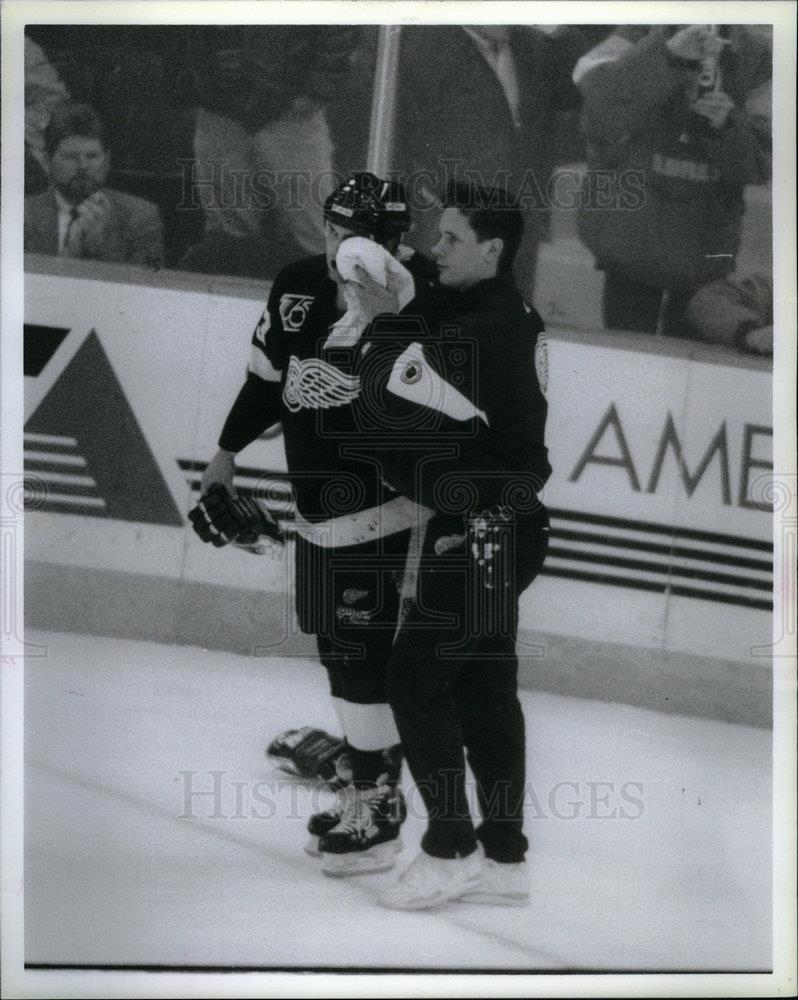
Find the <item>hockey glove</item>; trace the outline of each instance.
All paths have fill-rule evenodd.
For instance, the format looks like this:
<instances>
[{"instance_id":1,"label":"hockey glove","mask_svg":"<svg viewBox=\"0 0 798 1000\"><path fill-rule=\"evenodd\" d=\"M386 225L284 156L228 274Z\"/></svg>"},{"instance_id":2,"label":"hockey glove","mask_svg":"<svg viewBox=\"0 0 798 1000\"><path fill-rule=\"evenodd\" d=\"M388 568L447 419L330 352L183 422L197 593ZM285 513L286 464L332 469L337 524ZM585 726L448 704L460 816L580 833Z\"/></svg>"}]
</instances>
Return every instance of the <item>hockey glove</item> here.
<instances>
[{"instance_id":1,"label":"hockey glove","mask_svg":"<svg viewBox=\"0 0 798 1000\"><path fill-rule=\"evenodd\" d=\"M496 507L467 517L468 539L473 568L478 581L486 590L505 589L511 586L512 568L511 550L513 545L515 524L513 512L508 507Z\"/></svg>"},{"instance_id":2,"label":"hockey glove","mask_svg":"<svg viewBox=\"0 0 798 1000\"><path fill-rule=\"evenodd\" d=\"M288 730L278 735L267 748L266 755L280 769L293 776L310 779L322 780L335 790L351 782L351 771L346 742L314 727L303 727L295 730Z\"/></svg>"},{"instance_id":3,"label":"hockey glove","mask_svg":"<svg viewBox=\"0 0 798 1000\"><path fill-rule=\"evenodd\" d=\"M223 484L215 483L202 496L198 504L188 514L194 530L203 542L210 542L218 548L234 542L239 545L252 546L264 535L275 541L283 542L285 538L280 526L262 506L249 497L233 496Z\"/></svg>"}]
</instances>

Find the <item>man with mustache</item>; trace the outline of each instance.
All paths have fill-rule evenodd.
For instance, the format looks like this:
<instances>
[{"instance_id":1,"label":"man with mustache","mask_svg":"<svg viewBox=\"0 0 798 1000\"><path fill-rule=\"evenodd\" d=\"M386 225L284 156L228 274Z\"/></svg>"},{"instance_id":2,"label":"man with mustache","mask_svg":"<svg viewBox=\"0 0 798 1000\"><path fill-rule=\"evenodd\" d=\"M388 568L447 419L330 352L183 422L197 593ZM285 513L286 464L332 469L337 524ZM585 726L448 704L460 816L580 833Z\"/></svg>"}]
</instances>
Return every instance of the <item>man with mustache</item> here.
<instances>
[{"instance_id":1,"label":"man with mustache","mask_svg":"<svg viewBox=\"0 0 798 1000\"><path fill-rule=\"evenodd\" d=\"M69 103L54 110L44 134L44 139L49 186L47 190L26 199L24 222L24 252L160 267L163 263L163 237L161 220L156 206L146 200L123 193L106 186L111 159L104 143L102 126L96 113L89 105Z\"/></svg>"}]
</instances>

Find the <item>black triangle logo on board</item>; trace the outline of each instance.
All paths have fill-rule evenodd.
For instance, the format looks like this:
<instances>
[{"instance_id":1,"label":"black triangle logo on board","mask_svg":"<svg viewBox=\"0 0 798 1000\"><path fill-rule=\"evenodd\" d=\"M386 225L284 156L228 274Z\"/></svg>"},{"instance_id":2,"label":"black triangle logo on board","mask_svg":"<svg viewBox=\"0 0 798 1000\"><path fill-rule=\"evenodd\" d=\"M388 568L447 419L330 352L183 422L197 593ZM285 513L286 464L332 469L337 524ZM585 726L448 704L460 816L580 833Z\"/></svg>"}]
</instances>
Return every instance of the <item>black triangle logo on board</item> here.
<instances>
[{"instance_id":1,"label":"black triangle logo on board","mask_svg":"<svg viewBox=\"0 0 798 1000\"><path fill-rule=\"evenodd\" d=\"M182 527L183 520L108 358L96 333L92 331L25 426L25 470L31 509L84 515Z\"/></svg>"}]
</instances>

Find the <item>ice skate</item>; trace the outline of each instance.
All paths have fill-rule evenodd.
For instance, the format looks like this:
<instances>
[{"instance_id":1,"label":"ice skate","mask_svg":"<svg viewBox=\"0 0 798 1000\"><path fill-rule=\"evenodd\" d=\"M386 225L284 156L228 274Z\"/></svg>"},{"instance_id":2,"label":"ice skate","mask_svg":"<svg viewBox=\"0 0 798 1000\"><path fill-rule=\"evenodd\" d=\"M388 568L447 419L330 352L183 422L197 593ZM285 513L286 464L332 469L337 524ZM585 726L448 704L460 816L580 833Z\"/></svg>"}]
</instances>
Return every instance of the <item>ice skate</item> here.
<instances>
[{"instance_id":1,"label":"ice skate","mask_svg":"<svg viewBox=\"0 0 798 1000\"><path fill-rule=\"evenodd\" d=\"M401 846L399 837L402 823L406 817L406 809L402 793L395 786L378 783L376 787L366 789L346 788L340 793L342 808L339 822L327 833L319 837L318 848L322 857L322 871L332 877L346 877L390 870L394 865Z\"/></svg>"},{"instance_id":2,"label":"ice skate","mask_svg":"<svg viewBox=\"0 0 798 1000\"><path fill-rule=\"evenodd\" d=\"M327 810L312 814L307 824L308 838L304 847L305 853L312 857L321 857L321 852L319 848L319 839L331 831L340 822L343 806L339 805Z\"/></svg>"}]
</instances>

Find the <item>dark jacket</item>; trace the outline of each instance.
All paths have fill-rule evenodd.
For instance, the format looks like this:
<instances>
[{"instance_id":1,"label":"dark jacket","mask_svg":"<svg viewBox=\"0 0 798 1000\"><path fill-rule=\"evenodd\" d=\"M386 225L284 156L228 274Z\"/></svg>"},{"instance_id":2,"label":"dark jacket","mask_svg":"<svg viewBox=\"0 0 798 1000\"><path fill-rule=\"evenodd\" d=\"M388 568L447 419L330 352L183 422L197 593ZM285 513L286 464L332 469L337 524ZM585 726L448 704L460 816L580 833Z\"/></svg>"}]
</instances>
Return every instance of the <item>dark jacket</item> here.
<instances>
[{"instance_id":1,"label":"dark jacket","mask_svg":"<svg viewBox=\"0 0 798 1000\"><path fill-rule=\"evenodd\" d=\"M527 305L510 280L503 277L481 282L462 293L431 292L417 297L397 316L377 317L367 338L360 362L362 426L367 427L370 412L363 413L363 402L372 402L372 415L377 409L381 427L379 445L389 444L391 431L396 447L386 449L382 457L386 480L401 493L443 515L459 516L498 505L512 507L518 514L540 520L546 516L537 496L551 473L545 444L547 356L543 324L537 313Z\"/></svg>"},{"instance_id":2,"label":"dark jacket","mask_svg":"<svg viewBox=\"0 0 798 1000\"><path fill-rule=\"evenodd\" d=\"M745 99L752 89L770 78L770 56L765 42L741 27L734 27L720 61L721 87L736 104L725 125L717 130L689 108L684 67L669 57L665 33L619 29L617 35L632 43L624 53L587 71L579 82L583 97L582 129L589 144L587 184L597 184L597 171L606 172L603 190L583 188L579 226L580 234L597 259L600 267L661 288L696 286L733 270L741 233L744 185L766 182L769 170L769 137L745 111Z\"/></svg>"},{"instance_id":3,"label":"dark jacket","mask_svg":"<svg viewBox=\"0 0 798 1000\"><path fill-rule=\"evenodd\" d=\"M478 171L485 183L504 178L510 189L519 187L527 171L534 172L545 190L552 134L558 110L567 102L576 103L579 97L570 79L573 62L573 47L556 38L525 27L509 28L509 41L519 86L519 124L515 124L499 80L467 33L459 26L408 26L402 32L394 159L396 168L404 173L421 170L438 172L440 181L444 179L443 159L448 159L450 172L457 160L461 177L464 170Z\"/></svg>"}]
</instances>

